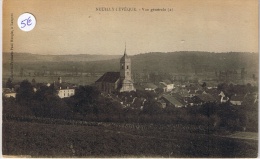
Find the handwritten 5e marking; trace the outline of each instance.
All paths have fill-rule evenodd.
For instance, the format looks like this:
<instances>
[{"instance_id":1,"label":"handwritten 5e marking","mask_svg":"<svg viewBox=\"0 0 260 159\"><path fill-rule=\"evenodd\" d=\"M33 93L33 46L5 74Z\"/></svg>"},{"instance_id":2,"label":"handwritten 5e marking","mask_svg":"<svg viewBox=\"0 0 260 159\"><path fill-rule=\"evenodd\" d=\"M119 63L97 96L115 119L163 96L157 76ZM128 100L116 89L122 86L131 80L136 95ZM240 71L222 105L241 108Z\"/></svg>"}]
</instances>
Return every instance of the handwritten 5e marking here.
<instances>
[{"instance_id":1,"label":"handwritten 5e marking","mask_svg":"<svg viewBox=\"0 0 260 159\"><path fill-rule=\"evenodd\" d=\"M32 28L33 30L36 24L36 20L34 16L32 14L28 13L24 13L20 15L17 22L18 23L18 27L23 31L26 31L27 32L32 30Z\"/></svg>"}]
</instances>

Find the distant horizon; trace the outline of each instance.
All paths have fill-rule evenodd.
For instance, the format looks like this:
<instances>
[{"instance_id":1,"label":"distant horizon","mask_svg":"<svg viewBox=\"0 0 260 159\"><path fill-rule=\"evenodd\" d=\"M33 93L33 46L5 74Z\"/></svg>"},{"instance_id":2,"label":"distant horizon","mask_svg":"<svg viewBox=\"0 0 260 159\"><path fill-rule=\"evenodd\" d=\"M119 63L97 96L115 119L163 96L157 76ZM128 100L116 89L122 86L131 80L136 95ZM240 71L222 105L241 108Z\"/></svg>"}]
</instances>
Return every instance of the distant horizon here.
<instances>
[{"instance_id":1,"label":"distant horizon","mask_svg":"<svg viewBox=\"0 0 260 159\"><path fill-rule=\"evenodd\" d=\"M127 52L127 55L133 56L137 55L153 53L166 53L164 54L171 53L175 53L186 52L190 52L207 53L219 54L224 53L244 53L257 54L260 52L246 52L242 51L240 52L236 51L222 52L218 52L202 51L180 51L164 52L155 51L151 52L145 52L133 54L128 54ZM85 54L81 53L77 54L78 53L74 54L76 53L68 54L41 54L26 52L13 52L15 54L20 53L36 55L46 56L50 55L48 56L61 56L65 55L63 56L70 55L91 55L108 56L119 56L123 55L123 51L122 54L91 54L87 53ZM9 53L9 54L12 52L2 52L2 53Z\"/></svg>"}]
</instances>

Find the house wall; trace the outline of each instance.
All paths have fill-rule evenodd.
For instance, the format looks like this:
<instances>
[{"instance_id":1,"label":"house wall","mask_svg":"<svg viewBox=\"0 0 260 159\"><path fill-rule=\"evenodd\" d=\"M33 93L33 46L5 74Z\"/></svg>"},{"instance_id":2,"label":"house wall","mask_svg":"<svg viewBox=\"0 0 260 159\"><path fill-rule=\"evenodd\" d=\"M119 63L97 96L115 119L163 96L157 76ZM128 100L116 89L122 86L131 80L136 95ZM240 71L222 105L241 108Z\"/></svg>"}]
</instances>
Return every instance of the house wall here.
<instances>
[{"instance_id":1,"label":"house wall","mask_svg":"<svg viewBox=\"0 0 260 159\"><path fill-rule=\"evenodd\" d=\"M168 84L167 86L167 90L166 91L168 92L173 90L174 86L174 84Z\"/></svg>"},{"instance_id":2,"label":"house wall","mask_svg":"<svg viewBox=\"0 0 260 159\"><path fill-rule=\"evenodd\" d=\"M167 92L167 87L164 87L162 88L164 92Z\"/></svg>"},{"instance_id":3,"label":"house wall","mask_svg":"<svg viewBox=\"0 0 260 159\"><path fill-rule=\"evenodd\" d=\"M242 103L242 101L230 101L231 104L236 105L241 105Z\"/></svg>"},{"instance_id":4,"label":"house wall","mask_svg":"<svg viewBox=\"0 0 260 159\"><path fill-rule=\"evenodd\" d=\"M16 93L6 93L4 96L8 98L12 97L15 98L16 98Z\"/></svg>"},{"instance_id":5,"label":"house wall","mask_svg":"<svg viewBox=\"0 0 260 159\"><path fill-rule=\"evenodd\" d=\"M155 89L151 88L147 88L149 87L145 88L145 90L150 91L155 91Z\"/></svg>"},{"instance_id":6,"label":"house wall","mask_svg":"<svg viewBox=\"0 0 260 159\"><path fill-rule=\"evenodd\" d=\"M75 89L62 89L58 90L58 96L61 98L71 97L71 96L75 95Z\"/></svg>"}]
</instances>

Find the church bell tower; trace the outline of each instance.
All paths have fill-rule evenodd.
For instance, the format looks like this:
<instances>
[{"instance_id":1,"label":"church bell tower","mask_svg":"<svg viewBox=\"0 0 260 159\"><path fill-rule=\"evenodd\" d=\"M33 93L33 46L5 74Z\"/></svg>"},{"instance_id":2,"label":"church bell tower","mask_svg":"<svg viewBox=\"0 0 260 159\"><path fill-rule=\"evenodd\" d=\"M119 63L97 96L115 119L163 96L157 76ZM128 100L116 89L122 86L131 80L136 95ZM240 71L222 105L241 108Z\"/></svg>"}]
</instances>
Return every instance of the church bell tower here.
<instances>
[{"instance_id":1,"label":"church bell tower","mask_svg":"<svg viewBox=\"0 0 260 159\"><path fill-rule=\"evenodd\" d=\"M134 87L131 74L131 60L127 55L126 50L126 46L125 44L125 49L123 57L120 60L120 75L121 87L120 92L126 92L135 91L136 89Z\"/></svg>"}]
</instances>

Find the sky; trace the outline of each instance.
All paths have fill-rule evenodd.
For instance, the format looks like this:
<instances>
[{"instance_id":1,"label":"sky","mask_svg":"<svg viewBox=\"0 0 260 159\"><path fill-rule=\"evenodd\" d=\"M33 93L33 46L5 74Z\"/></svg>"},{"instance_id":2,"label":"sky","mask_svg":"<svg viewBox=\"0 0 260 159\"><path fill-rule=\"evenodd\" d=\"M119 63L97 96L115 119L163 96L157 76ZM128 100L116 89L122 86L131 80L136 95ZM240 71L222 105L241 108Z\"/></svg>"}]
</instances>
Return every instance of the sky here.
<instances>
[{"instance_id":1,"label":"sky","mask_svg":"<svg viewBox=\"0 0 260 159\"><path fill-rule=\"evenodd\" d=\"M24 52L36 54L101 54L118 55L123 54L126 42L127 53L131 55L150 52L198 51L221 52L258 52L258 0L161 0L163 1L147 0L140 1L134 0L96 0L94 1L86 0L9 0L3 0L3 52L10 52L10 44L11 30L10 26L12 13L14 20L14 52ZM32 31L26 32L19 29L17 24L17 20L20 15L25 12L29 12L35 16L37 22L35 27ZM137 9L135 11L100 11L101 6L108 9L124 7ZM153 9L166 9L166 11L158 11L150 12Z\"/></svg>"}]
</instances>

